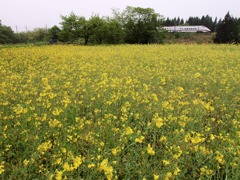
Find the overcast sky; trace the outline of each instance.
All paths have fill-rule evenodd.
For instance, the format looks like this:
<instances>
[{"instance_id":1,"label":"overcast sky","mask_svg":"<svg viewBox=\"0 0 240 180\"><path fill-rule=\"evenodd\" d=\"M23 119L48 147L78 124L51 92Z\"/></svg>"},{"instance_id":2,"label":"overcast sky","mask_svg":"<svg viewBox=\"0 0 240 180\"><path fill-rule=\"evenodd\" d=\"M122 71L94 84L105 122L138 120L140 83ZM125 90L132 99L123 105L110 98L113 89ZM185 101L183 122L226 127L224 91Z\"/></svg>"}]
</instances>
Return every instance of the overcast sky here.
<instances>
[{"instance_id":1,"label":"overcast sky","mask_svg":"<svg viewBox=\"0 0 240 180\"><path fill-rule=\"evenodd\" d=\"M14 31L18 28L18 31L25 31L26 29L31 30L37 27L46 27L50 28L54 25L58 25L61 20L60 15L69 15L72 11L77 15L89 18L93 13L102 16L112 16L112 9L118 9L123 10L127 6L141 7L145 8L149 7L154 9L158 13L166 17L178 17L186 19L191 16L196 16L200 17L204 15L209 15L214 18L216 17L223 18L228 11L229 11L232 16L236 17L240 17L240 0L114 0L87 0L83 1L79 0L0 0L0 19L4 25L11 26Z\"/></svg>"}]
</instances>

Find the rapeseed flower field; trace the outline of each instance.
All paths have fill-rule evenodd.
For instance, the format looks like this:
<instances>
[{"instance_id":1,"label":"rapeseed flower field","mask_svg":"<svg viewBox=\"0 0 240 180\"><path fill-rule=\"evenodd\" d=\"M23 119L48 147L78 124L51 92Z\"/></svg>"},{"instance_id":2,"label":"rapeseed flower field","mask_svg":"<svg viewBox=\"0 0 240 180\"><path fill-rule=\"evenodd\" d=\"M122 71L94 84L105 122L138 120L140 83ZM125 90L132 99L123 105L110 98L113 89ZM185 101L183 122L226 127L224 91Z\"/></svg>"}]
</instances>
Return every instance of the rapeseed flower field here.
<instances>
[{"instance_id":1,"label":"rapeseed flower field","mask_svg":"<svg viewBox=\"0 0 240 180\"><path fill-rule=\"evenodd\" d=\"M240 179L240 47L233 45L129 45L107 46L87 46L56 45L50 46L0 47L0 54L0 179L109 179L155 179Z\"/></svg>"}]
</instances>

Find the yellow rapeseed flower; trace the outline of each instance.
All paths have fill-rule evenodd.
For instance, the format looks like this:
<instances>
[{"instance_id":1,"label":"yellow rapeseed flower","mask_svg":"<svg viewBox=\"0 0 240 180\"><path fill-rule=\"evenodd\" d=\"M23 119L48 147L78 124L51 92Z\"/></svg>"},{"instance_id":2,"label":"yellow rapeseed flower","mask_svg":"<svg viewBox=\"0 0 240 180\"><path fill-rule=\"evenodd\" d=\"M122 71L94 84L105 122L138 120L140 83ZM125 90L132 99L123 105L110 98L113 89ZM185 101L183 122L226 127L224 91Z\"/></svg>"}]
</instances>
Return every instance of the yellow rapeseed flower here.
<instances>
[{"instance_id":1,"label":"yellow rapeseed flower","mask_svg":"<svg viewBox=\"0 0 240 180\"><path fill-rule=\"evenodd\" d=\"M50 149L51 149L52 145L51 141L46 141L48 142L45 142L38 146L37 150L42 154L43 154Z\"/></svg>"},{"instance_id":2,"label":"yellow rapeseed flower","mask_svg":"<svg viewBox=\"0 0 240 180\"><path fill-rule=\"evenodd\" d=\"M83 162L83 158L80 154L80 156L76 156L73 160L73 165L74 169L77 169Z\"/></svg>"},{"instance_id":3,"label":"yellow rapeseed flower","mask_svg":"<svg viewBox=\"0 0 240 180\"><path fill-rule=\"evenodd\" d=\"M66 161L63 165L63 167L64 171L65 171L69 172L74 170L73 166L71 165L67 162Z\"/></svg>"},{"instance_id":4,"label":"yellow rapeseed flower","mask_svg":"<svg viewBox=\"0 0 240 180\"><path fill-rule=\"evenodd\" d=\"M155 151L153 149L150 144L148 144L147 151L148 154L151 155L155 155Z\"/></svg>"},{"instance_id":5,"label":"yellow rapeseed flower","mask_svg":"<svg viewBox=\"0 0 240 180\"><path fill-rule=\"evenodd\" d=\"M155 174L154 173L153 178L154 180L158 180L159 179L159 175Z\"/></svg>"},{"instance_id":6,"label":"yellow rapeseed flower","mask_svg":"<svg viewBox=\"0 0 240 180\"><path fill-rule=\"evenodd\" d=\"M117 152L118 152L117 148L114 148L111 150L113 155L116 156Z\"/></svg>"},{"instance_id":7,"label":"yellow rapeseed flower","mask_svg":"<svg viewBox=\"0 0 240 180\"><path fill-rule=\"evenodd\" d=\"M129 135L133 134L133 131L131 127L127 127L125 130L125 135Z\"/></svg>"},{"instance_id":8,"label":"yellow rapeseed flower","mask_svg":"<svg viewBox=\"0 0 240 180\"><path fill-rule=\"evenodd\" d=\"M173 174L176 176L178 175L181 170L177 167L176 167Z\"/></svg>"},{"instance_id":9,"label":"yellow rapeseed flower","mask_svg":"<svg viewBox=\"0 0 240 180\"><path fill-rule=\"evenodd\" d=\"M165 166L170 164L171 163L167 160L162 160L162 161Z\"/></svg>"},{"instance_id":10,"label":"yellow rapeseed flower","mask_svg":"<svg viewBox=\"0 0 240 180\"><path fill-rule=\"evenodd\" d=\"M0 174L1 174L5 171L4 168L4 164L5 162L4 161L0 163Z\"/></svg>"},{"instance_id":11,"label":"yellow rapeseed flower","mask_svg":"<svg viewBox=\"0 0 240 180\"><path fill-rule=\"evenodd\" d=\"M103 171L106 176L108 180L111 180L113 177L113 168L112 167L108 165L108 159L105 159L99 164L98 169L99 171Z\"/></svg>"},{"instance_id":12,"label":"yellow rapeseed flower","mask_svg":"<svg viewBox=\"0 0 240 180\"><path fill-rule=\"evenodd\" d=\"M93 168L97 166L93 163L89 164L87 167L89 168Z\"/></svg>"},{"instance_id":13,"label":"yellow rapeseed flower","mask_svg":"<svg viewBox=\"0 0 240 180\"><path fill-rule=\"evenodd\" d=\"M62 171L58 171L57 169L55 177L56 180L62 180L63 171L62 173Z\"/></svg>"},{"instance_id":14,"label":"yellow rapeseed flower","mask_svg":"<svg viewBox=\"0 0 240 180\"><path fill-rule=\"evenodd\" d=\"M173 174L171 172L167 172L167 174L165 176L164 180L170 180L172 178Z\"/></svg>"},{"instance_id":15,"label":"yellow rapeseed flower","mask_svg":"<svg viewBox=\"0 0 240 180\"><path fill-rule=\"evenodd\" d=\"M140 136L140 137L135 139L135 142L142 143L145 138L144 136Z\"/></svg>"},{"instance_id":16,"label":"yellow rapeseed flower","mask_svg":"<svg viewBox=\"0 0 240 180\"><path fill-rule=\"evenodd\" d=\"M155 121L157 127L160 128L163 124L163 119L159 117L159 119L158 117Z\"/></svg>"},{"instance_id":17,"label":"yellow rapeseed flower","mask_svg":"<svg viewBox=\"0 0 240 180\"><path fill-rule=\"evenodd\" d=\"M24 166L26 167L28 164L29 162L30 161L25 159L23 162Z\"/></svg>"}]
</instances>

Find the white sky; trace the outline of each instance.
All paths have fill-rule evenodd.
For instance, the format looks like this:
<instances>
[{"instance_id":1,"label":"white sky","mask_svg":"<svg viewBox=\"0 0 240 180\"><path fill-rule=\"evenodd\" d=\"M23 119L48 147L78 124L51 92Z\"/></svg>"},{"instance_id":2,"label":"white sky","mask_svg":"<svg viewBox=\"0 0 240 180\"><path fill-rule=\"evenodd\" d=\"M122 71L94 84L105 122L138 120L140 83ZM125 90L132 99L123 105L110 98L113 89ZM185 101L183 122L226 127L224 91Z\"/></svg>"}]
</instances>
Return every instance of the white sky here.
<instances>
[{"instance_id":1,"label":"white sky","mask_svg":"<svg viewBox=\"0 0 240 180\"><path fill-rule=\"evenodd\" d=\"M214 18L217 17L222 19L229 10L230 14L235 17L240 17L240 0L114 0L103 0L99 1L95 0L87 0L83 1L79 0L0 0L0 19L4 25L11 26L14 31L18 28L18 31L25 31L26 29L31 30L37 27L46 27L50 28L54 25L58 26L61 21L60 14L65 15L69 15L72 11L77 15L86 17L88 19L93 14L98 14L101 16L112 16L112 9L118 8L122 11L127 6L141 7L145 8L149 7L154 9L156 13L158 13L166 17L175 18L173 17L178 17L186 19L191 16L196 16L200 17L204 15L209 15Z\"/></svg>"}]
</instances>

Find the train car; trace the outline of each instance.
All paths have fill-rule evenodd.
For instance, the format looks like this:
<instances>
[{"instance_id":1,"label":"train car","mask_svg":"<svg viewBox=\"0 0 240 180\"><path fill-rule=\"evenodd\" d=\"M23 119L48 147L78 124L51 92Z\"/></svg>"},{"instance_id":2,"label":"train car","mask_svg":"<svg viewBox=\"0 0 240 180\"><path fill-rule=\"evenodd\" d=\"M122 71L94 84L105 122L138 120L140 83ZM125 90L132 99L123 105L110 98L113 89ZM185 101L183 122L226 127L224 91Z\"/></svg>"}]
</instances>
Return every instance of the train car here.
<instances>
[{"instance_id":1,"label":"train car","mask_svg":"<svg viewBox=\"0 0 240 180\"><path fill-rule=\"evenodd\" d=\"M204 33L212 31L206 27L201 25L202 26L165 26L162 28L169 32L202 32Z\"/></svg>"}]
</instances>

